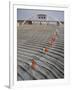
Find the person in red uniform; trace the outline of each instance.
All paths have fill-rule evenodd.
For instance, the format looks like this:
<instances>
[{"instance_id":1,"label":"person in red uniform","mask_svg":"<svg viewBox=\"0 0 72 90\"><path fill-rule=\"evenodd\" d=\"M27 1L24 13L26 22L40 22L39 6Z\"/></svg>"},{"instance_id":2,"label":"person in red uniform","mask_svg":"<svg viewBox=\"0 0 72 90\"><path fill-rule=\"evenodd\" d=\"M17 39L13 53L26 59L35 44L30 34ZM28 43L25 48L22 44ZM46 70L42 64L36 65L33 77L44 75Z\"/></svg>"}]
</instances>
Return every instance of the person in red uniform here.
<instances>
[{"instance_id":1,"label":"person in red uniform","mask_svg":"<svg viewBox=\"0 0 72 90\"><path fill-rule=\"evenodd\" d=\"M48 48L46 46L44 49L43 47L43 52L47 54L48 52Z\"/></svg>"},{"instance_id":2,"label":"person in red uniform","mask_svg":"<svg viewBox=\"0 0 72 90\"><path fill-rule=\"evenodd\" d=\"M32 69L36 69L36 65L37 65L34 59L32 59L32 66L31 64Z\"/></svg>"}]
</instances>

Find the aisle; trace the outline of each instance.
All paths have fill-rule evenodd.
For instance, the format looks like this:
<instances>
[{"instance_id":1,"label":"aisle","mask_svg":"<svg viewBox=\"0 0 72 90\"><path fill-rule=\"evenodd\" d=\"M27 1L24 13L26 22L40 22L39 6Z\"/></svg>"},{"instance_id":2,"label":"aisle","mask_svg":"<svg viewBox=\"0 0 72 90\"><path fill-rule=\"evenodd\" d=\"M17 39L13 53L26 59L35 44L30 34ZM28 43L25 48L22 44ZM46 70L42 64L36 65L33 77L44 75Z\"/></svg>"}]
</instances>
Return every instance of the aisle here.
<instances>
[{"instance_id":1,"label":"aisle","mask_svg":"<svg viewBox=\"0 0 72 90\"><path fill-rule=\"evenodd\" d=\"M49 31L43 32L45 31L40 32L36 31L33 32L32 30L32 32L28 31L30 32L26 31L28 32L24 31L26 32L23 31L24 34L23 39L19 39L17 43L17 62L18 60L17 65L17 79L20 80L32 80L45 79L49 79L64 78L64 31L61 29L57 29L56 32L57 30L57 34L56 39L53 45L51 47L48 42L49 38L52 35L50 34L49 36L47 32ZM48 48L48 52L46 52L43 50L46 46L47 50ZM35 64L32 64L32 62L33 60Z\"/></svg>"}]
</instances>

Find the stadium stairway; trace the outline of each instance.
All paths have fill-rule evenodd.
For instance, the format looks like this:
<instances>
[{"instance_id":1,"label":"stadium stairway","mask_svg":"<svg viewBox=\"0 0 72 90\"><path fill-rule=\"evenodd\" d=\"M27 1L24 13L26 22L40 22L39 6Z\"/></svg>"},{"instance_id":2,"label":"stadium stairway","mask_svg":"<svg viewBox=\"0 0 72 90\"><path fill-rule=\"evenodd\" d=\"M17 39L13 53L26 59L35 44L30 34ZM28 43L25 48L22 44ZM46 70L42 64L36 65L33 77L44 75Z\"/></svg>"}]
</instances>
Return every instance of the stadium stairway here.
<instances>
[{"instance_id":1,"label":"stadium stairway","mask_svg":"<svg viewBox=\"0 0 72 90\"><path fill-rule=\"evenodd\" d=\"M31 37L28 35L30 35L30 31L29 33L25 33L27 34L23 37L25 38L23 39L18 40L17 45L17 79L18 81L25 80L32 80L47 79L55 79L64 78L64 31L60 29L58 29L57 32L58 35L57 35L55 43L54 42L53 46L50 47L48 41L49 36L48 36L46 31L46 34L43 35L44 32L38 33L39 32L35 32L31 33ZM35 67L36 66L34 70L32 67L32 60L34 59L36 63ZM43 48L46 48L44 47L48 48L48 52L45 53L43 50Z\"/></svg>"}]
</instances>

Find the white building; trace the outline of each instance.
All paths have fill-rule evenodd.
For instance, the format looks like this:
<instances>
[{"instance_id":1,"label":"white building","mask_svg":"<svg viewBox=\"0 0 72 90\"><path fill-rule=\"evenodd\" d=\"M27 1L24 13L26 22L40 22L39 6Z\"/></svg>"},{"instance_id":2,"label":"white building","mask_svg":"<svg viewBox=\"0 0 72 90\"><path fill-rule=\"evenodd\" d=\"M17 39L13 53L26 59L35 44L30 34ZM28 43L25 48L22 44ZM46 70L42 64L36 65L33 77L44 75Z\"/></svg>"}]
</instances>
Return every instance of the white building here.
<instances>
[{"instance_id":1,"label":"white building","mask_svg":"<svg viewBox=\"0 0 72 90\"><path fill-rule=\"evenodd\" d=\"M49 11L39 10L28 10L21 9L17 10L17 20L21 20L19 21L24 20L24 23L23 21L22 25L25 24L48 24L46 25L51 24L57 24L57 20L59 22L64 19L61 19L61 15L63 18L64 13L63 15L64 12L59 11L55 11L47 10ZM20 22L20 24L21 24L21 23ZM19 26L19 25L18 24L18 26Z\"/></svg>"}]
</instances>

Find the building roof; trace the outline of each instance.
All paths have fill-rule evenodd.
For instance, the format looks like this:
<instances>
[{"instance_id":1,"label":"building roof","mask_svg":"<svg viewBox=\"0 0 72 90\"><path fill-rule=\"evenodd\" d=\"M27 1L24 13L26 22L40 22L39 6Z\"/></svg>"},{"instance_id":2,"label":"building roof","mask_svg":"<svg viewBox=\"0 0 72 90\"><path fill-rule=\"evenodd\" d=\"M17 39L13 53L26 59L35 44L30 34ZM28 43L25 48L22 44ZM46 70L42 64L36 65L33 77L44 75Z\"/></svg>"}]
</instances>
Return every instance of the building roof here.
<instances>
[{"instance_id":1,"label":"building roof","mask_svg":"<svg viewBox=\"0 0 72 90\"><path fill-rule=\"evenodd\" d=\"M36 15L46 15L47 16L46 21L64 21L64 11L60 11L50 10L31 10L27 9L29 10L25 9L17 9L17 20L39 20L38 16Z\"/></svg>"}]
</instances>

